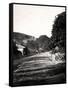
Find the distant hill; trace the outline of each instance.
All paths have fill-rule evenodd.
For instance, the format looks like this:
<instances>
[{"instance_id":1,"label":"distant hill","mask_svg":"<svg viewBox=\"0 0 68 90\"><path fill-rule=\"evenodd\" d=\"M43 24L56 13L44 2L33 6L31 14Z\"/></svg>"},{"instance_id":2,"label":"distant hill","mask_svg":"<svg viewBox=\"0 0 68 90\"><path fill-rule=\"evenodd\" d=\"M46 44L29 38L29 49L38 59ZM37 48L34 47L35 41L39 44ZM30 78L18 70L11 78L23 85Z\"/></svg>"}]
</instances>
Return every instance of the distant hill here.
<instances>
[{"instance_id":1,"label":"distant hill","mask_svg":"<svg viewBox=\"0 0 68 90\"><path fill-rule=\"evenodd\" d=\"M44 51L48 50L48 46L50 41L50 37L49 39L46 35L42 35L38 38L34 38L36 37L28 35L22 33L14 32L13 33L13 40L18 44L22 45L27 46L31 53L36 51L37 50L42 49Z\"/></svg>"},{"instance_id":2,"label":"distant hill","mask_svg":"<svg viewBox=\"0 0 68 90\"><path fill-rule=\"evenodd\" d=\"M15 32L13 32L13 40L14 40L20 44L28 43L26 42L28 41L35 40L35 37L21 33Z\"/></svg>"}]
</instances>

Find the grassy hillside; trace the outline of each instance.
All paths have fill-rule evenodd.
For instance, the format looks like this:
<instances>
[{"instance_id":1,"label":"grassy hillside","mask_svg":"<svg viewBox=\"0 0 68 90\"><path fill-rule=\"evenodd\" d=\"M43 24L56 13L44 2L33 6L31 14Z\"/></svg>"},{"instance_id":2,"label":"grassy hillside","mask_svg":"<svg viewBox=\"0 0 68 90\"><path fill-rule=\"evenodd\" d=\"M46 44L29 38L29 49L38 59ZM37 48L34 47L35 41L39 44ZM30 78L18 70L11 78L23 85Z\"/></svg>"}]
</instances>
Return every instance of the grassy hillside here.
<instances>
[{"instance_id":1,"label":"grassy hillside","mask_svg":"<svg viewBox=\"0 0 68 90\"><path fill-rule=\"evenodd\" d=\"M35 38L34 36L27 35L22 33L14 32L13 35L13 40L17 41L15 42L21 44L21 45L25 45L30 51L30 53L36 53L37 50L39 53L40 49L40 48L44 50L44 51L48 50L48 46L50 39L51 38L49 38L45 35L40 36L39 38ZM25 43L26 41L26 45Z\"/></svg>"},{"instance_id":2,"label":"grassy hillside","mask_svg":"<svg viewBox=\"0 0 68 90\"><path fill-rule=\"evenodd\" d=\"M27 35L22 33L14 32L13 33L13 39L14 39L20 43L21 45L23 42L23 40L30 40L34 38L33 36Z\"/></svg>"}]
</instances>

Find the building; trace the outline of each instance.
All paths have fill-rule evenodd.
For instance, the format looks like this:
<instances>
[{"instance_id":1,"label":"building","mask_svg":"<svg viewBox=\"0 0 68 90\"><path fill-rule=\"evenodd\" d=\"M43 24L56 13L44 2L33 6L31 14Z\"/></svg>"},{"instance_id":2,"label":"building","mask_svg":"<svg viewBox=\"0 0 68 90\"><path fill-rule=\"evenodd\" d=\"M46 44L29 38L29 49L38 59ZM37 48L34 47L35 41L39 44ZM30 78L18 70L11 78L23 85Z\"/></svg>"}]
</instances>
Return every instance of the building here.
<instances>
[{"instance_id":1,"label":"building","mask_svg":"<svg viewBox=\"0 0 68 90\"><path fill-rule=\"evenodd\" d=\"M15 45L19 48L17 50L21 52L22 54L23 55L24 55L23 51L24 51L25 46L19 45L21 44L17 44Z\"/></svg>"}]
</instances>

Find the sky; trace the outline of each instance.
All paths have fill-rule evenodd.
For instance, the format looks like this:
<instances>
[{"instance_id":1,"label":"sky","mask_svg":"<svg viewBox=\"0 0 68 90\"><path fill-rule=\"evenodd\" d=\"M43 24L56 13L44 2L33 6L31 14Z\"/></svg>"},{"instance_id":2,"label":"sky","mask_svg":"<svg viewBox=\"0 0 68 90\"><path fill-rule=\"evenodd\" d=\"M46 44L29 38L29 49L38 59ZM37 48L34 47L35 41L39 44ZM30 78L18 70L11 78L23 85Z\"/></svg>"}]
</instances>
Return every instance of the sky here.
<instances>
[{"instance_id":1,"label":"sky","mask_svg":"<svg viewBox=\"0 0 68 90\"><path fill-rule=\"evenodd\" d=\"M51 33L53 25L55 18L57 15L58 14L59 14L65 11L65 7L54 7L48 6L50 7L46 6L39 6L25 5L21 5L15 4L14 6L13 13L14 11L13 16L13 21L14 19L13 24L14 25L13 30L14 32L18 32L23 33L29 35L35 36L37 38L41 35L48 35L46 36L51 37Z\"/></svg>"}]
</instances>

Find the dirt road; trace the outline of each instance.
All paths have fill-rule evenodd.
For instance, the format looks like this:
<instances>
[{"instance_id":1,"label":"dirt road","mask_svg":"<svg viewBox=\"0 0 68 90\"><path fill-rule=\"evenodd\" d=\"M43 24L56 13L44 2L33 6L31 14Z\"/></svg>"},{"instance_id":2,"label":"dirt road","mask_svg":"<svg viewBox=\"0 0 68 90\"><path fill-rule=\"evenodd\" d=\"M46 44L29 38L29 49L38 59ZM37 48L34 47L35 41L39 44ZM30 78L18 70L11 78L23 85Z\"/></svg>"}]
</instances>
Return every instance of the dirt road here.
<instances>
[{"instance_id":1,"label":"dirt road","mask_svg":"<svg viewBox=\"0 0 68 90\"><path fill-rule=\"evenodd\" d=\"M14 65L17 65L15 69L14 70L13 76L14 76L13 80L14 84L19 85L19 84L22 85L20 84L24 85L28 85L33 84L31 85L36 84L47 84L60 83L64 83L65 81L65 63L64 63L61 61L52 61L50 52L43 52L45 53L40 53L32 56L21 58L21 59L16 61L15 59Z\"/></svg>"}]
</instances>

